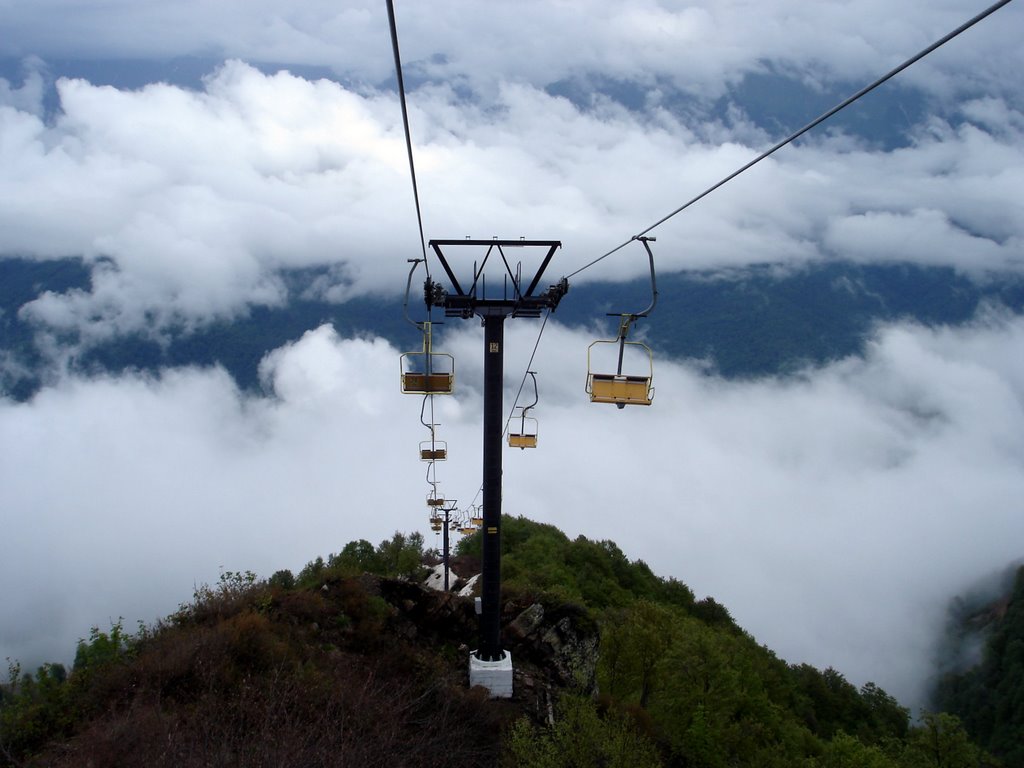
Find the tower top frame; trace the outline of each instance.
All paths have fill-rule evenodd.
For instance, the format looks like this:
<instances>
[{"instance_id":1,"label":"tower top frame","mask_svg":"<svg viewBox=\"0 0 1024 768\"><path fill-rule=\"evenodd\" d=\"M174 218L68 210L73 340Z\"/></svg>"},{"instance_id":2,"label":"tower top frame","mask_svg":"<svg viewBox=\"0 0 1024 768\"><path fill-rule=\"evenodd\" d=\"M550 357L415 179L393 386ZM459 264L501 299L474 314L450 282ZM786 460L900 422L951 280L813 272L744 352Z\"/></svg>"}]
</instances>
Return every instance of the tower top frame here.
<instances>
[{"instance_id":1,"label":"tower top frame","mask_svg":"<svg viewBox=\"0 0 1024 768\"><path fill-rule=\"evenodd\" d=\"M468 238L460 240L430 240L429 245L437 257L450 283L450 291L429 278L425 284L425 299L428 306L444 307L446 317L462 317L497 315L517 317L539 317L545 309L554 310L568 289L568 281L564 277L540 293L536 292L556 250L561 247L561 242L552 240L501 239L481 240ZM451 254L455 249L467 247L484 248L482 259L474 260L470 281L460 280L445 251ZM531 276L523 276L522 261L513 266L506 251L515 248L541 249L540 264ZM485 269L492 259L499 259L503 268L501 286L487 286Z\"/></svg>"}]
</instances>

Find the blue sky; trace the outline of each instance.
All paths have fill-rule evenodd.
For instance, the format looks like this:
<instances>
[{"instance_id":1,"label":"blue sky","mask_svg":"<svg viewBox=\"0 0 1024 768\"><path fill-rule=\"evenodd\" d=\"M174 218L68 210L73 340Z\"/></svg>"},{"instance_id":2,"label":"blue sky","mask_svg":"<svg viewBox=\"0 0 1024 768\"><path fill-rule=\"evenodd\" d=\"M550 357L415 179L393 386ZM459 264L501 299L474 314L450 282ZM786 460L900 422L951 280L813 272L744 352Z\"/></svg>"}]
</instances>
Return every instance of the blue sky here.
<instances>
[{"instance_id":1,"label":"blue sky","mask_svg":"<svg viewBox=\"0 0 1024 768\"><path fill-rule=\"evenodd\" d=\"M0 2L0 255L44 260L80 255L94 272L90 290L42 295L19 312L34 323L50 361L49 384L29 403L0 400L0 504L11 555L0 566L3 583L27 585L0 598L0 655L31 659L68 654L75 638L117 616L151 620L189 598L194 583L214 580L219 570L294 568L355 538L426 527L417 403L396 394L397 350L381 339L344 339L323 327L267 355L264 395L243 394L221 369L184 368L156 374L67 374L65 364L85 346L136 332L154 337L288 301L281 270L330 265L323 297L399 293L419 247L383 3L191 2ZM543 449L507 457L505 511L553 522L572 534L615 539L629 554L725 603L743 626L789 661L835 666L859 684L871 680L919 704L931 639L951 594L1021 554L1024 427L1021 318L989 306L965 327L933 330L902 322L879 328L865 355L787 378L732 382L705 375L699 361L658 361L656 405L624 413L587 404L581 386L589 335L552 324L540 349ZM518 236L563 241L553 272L570 272L655 221L778 140L804 110L816 114L982 10L966 0L931 2L497 2L438 2L397 6L427 238ZM856 132L856 115L789 147L657 230L659 269L728 272L766 263L784 271L836 260L945 266L983 282L1024 269L1024 88L1021 7L1014 2L908 71L864 108L875 131ZM460 357L460 394L438 406L453 459L440 471L451 495L469 502L479 474L479 329L469 323L444 329L444 344ZM643 254L625 249L579 279L623 279L644 273ZM525 322L510 331L509 371L522 370L538 328Z\"/></svg>"}]
</instances>

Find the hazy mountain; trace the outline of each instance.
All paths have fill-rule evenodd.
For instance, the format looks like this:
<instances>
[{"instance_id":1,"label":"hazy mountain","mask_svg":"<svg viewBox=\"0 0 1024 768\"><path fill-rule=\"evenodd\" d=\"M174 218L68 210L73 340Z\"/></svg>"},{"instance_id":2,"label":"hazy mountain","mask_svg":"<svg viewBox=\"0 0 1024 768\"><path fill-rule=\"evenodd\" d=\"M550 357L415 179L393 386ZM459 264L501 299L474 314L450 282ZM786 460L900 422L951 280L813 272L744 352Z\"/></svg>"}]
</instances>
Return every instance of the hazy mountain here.
<instances>
[{"instance_id":1,"label":"hazy mountain","mask_svg":"<svg viewBox=\"0 0 1024 768\"><path fill-rule=\"evenodd\" d=\"M974 740L1010 765L1020 765L1024 759L1024 566L1007 570L951 602L946 638L942 648L940 673L934 693L934 706L959 716Z\"/></svg>"},{"instance_id":2,"label":"hazy mountain","mask_svg":"<svg viewBox=\"0 0 1024 768\"><path fill-rule=\"evenodd\" d=\"M659 301L653 314L636 325L638 338L645 338L659 355L700 360L709 370L727 377L778 375L858 353L879 322L910 319L925 325L958 325L970 321L984 303L1019 313L1024 307L1024 279L1010 276L979 283L948 269L905 265L863 265L841 262L782 271L767 266L722 273L677 273L658 276ZM247 389L258 385L258 364L266 353L324 323L331 322L342 336L381 335L400 348L415 343L415 332L405 321L400 297L358 297L341 304L303 297L326 270L303 270L283 274L291 298L286 307L252 307L245 317L157 335L131 335L77 346L82 340L71 335L58 336L62 343L76 352L69 365L76 371L154 370L168 366L221 364ZM4 353L3 392L21 400L37 389L45 373L46 351L35 335L49 330L25 320L18 310L46 291L61 293L89 288L89 270L77 259L40 262L0 258L0 349ZM650 302L650 282L642 279L624 283L586 283L572 288L552 319L570 326L605 325L607 336L614 336L614 326L605 314L641 310ZM422 319L424 312L417 285L410 302L412 318Z\"/></svg>"}]
</instances>

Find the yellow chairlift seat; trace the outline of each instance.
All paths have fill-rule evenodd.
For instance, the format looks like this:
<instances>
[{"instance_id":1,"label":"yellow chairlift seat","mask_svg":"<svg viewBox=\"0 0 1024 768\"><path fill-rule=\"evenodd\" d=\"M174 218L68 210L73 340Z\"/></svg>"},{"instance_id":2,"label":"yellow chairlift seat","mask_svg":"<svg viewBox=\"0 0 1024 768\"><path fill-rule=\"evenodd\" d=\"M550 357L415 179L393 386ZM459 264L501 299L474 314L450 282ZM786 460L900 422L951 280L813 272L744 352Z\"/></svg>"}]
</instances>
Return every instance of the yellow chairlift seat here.
<instances>
[{"instance_id":1,"label":"yellow chairlift seat","mask_svg":"<svg viewBox=\"0 0 1024 768\"><path fill-rule=\"evenodd\" d=\"M457 530L463 535L470 535L476 532L476 528L472 526L463 526Z\"/></svg>"},{"instance_id":2,"label":"yellow chairlift seat","mask_svg":"<svg viewBox=\"0 0 1024 768\"><path fill-rule=\"evenodd\" d=\"M452 394L454 389L454 358L451 354L433 352L431 345L431 323L422 323L423 336L422 351L403 353L400 358L401 384L403 393L424 395L431 394Z\"/></svg>"},{"instance_id":3,"label":"yellow chairlift seat","mask_svg":"<svg viewBox=\"0 0 1024 768\"><path fill-rule=\"evenodd\" d=\"M513 418L510 424L507 440L509 447L522 449L531 448L536 448L538 443L538 427L537 420L526 416L521 416L519 419Z\"/></svg>"},{"instance_id":4,"label":"yellow chairlift seat","mask_svg":"<svg viewBox=\"0 0 1024 768\"><path fill-rule=\"evenodd\" d=\"M402 389L403 393L420 395L431 394L440 394L449 395L453 393L454 387L454 374L450 372L441 373L433 372L429 373L412 371L403 371L401 378ZM409 354L420 354L418 353L405 353L403 359ZM435 357L442 356L435 353Z\"/></svg>"},{"instance_id":5,"label":"yellow chairlift seat","mask_svg":"<svg viewBox=\"0 0 1024 768\"><path fill-rule=\"evenodd\" d=\"M536 448L538 439L536 434L517 434L510 432L508 436L508 444L510 447L523 449L530 448Z\"/></svg>"},{"instance_id":6,"label":"yellow chairlift seat","mask_svg":"<svg viewBox=\"0 0 1024 768\"><path fill-rule=\"evenodd\" d=\"M619 404L627 404L650 405L653 398L653 390L650 377L609 374L594 374L590 375L588 387L591 402Z\"/></svg>"},{"instance_id":7,"label":"yellow chairlift seat","mask_svg":"<svg viewBox=\"0 0 1024 768\"><path fill-rule=\"evenodd\" d=\"M447 459L447 447L445 442L441 441L425 441L420 443L420 456L422 461L442 461Z\"/></svg>"},{"instance_id":8,"label":"yellow chairlift seat","mask_svg":"<svg viewBox=\"0 0 1024 768\"><path fill-rule=\"evenodd\" d=\"M483 524L483 517L473 516L470 520L472 525L480 528Z\"/></svg>"},{"instance_id":9,"label":"yellow chairlift seat","mask_svg":"<svg viewBox=\"0 0 1024 768\"><path fill-rule=\"evenodd\" d=\"M435 508L443 508L446 502L444 498L427 497L427 506Z\"/></svg>"},{"instance_id":10,"label":"yellow chairlift seat","mask_svg":"<svg viewBox=\"0 0 1024 768\"><path fill-rule=\"evenodd\" d=\"M647 346L639 342L631 342L620 339L595 341L588 348L588 374L586 388L591 402L616 404L620 407L627 405L651 405L654 396L653 377L653 353ZM600 344L607 344L641 351L648 361L646 374L600 373L594 371L591 360L591 354L594 347Z\"/></svg>"}]
</instances>

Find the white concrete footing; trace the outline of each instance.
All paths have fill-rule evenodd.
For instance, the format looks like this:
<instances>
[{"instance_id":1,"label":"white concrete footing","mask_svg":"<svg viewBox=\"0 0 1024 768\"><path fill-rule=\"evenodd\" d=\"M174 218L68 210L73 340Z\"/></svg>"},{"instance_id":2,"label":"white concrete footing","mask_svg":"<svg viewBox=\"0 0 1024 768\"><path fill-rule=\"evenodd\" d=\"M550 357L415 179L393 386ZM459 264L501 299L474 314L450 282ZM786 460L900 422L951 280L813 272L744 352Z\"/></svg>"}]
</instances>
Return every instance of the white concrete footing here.
<instances>
[{"instance_id":1,"label":"white concrete footing","mask_svg":"<svg viewBox=\"0 0 1024 768\"><path fill-rule=\"evenodd\" d=\"M490 691L491 698L511 698L513 693L513 668L511 654L507 651L503 651L505 657L498 661L484 661L477 658L476 651L471 651L469 665L469 687L482 686Z\"/></svg>"}]
</instances>

